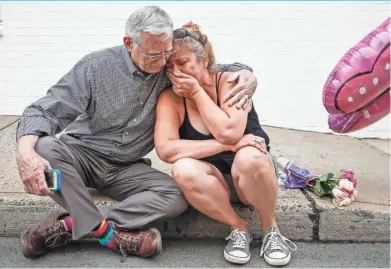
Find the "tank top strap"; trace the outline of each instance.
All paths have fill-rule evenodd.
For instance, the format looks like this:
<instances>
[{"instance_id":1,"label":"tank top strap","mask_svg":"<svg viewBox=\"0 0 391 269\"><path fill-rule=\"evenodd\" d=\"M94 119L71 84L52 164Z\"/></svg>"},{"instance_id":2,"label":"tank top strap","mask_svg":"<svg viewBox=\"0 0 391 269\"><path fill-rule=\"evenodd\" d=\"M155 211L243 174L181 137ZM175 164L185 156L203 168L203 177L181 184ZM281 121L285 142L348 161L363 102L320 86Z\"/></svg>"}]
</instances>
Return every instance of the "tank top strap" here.
<instances>
[{"instance_id":1,"label":"tank top strap","mask_svg":"<svg viewBox=\"0 0 391 269\"><path fill-rule=\"evenodd\" d=\"M217 105L220 106L219 93L220 81L222 76L224 72L225 71L221 72L220 74L218 73L216 73L216 85L217 101Z\"/></svg>"}]
</instances>

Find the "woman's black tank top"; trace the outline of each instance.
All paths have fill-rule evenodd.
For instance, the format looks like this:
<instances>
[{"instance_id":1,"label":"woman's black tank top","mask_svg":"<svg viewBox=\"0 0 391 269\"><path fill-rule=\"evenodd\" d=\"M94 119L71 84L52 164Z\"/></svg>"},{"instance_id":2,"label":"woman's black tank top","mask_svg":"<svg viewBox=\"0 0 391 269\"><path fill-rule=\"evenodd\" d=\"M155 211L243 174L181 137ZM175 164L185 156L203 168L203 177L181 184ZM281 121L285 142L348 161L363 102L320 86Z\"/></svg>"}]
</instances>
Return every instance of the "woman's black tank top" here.
<instances>
[{"instance_id":1,"label":"woman's black tank top","mask_svg":"<svg viewBox=\"0 0 391 269\"><path fill-rule=\"evenodd\" d=\"M179 134L181 139L192 140L204 140L215 139L212 134L206 135L201 133L194 128L189 120L186 103L186 99L183 97L185 115L184 116L184 120L179 130ZM202 159L202 160L212 164L218 168L222 173L227 174L231 174L231 169L235 154L234 152L224 152ZM245 134L252 134L264 138L267 146L267 150L269 151L269 137L261 127L258 117L253 105L251 110L248 114L248 118L247 123L245 130ZM219 95L219 85L223 72L219 76L216 73L216 82L217 104L220 108Z\"/></svg>"}]
</instances>

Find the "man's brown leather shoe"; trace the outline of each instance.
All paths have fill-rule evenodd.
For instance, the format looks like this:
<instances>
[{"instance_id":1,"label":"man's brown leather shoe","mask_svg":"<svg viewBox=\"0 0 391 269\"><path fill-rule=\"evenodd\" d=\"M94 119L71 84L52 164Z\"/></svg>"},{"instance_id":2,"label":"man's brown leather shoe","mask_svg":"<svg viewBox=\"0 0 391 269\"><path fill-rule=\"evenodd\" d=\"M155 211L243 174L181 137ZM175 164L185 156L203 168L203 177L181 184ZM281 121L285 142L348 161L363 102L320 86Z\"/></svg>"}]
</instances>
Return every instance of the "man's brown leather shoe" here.
<instances>
[{"instance_id":1,"label":"man's brown leather shoe","mask_svg":"<svg viewBox=\"0 0 391 269\"><path fill-rule=\"evenodd\" d=\"M40 222L34 227L27 229L21 233L20 240L21 248L24 256L28 258L33 258L39 256L48 252L49 250L65 245L67 241L71 238L71 234L65 230L63 224L59 220L61 216L67 215L66 211L52 214L48 217Z\"/></svg>"},{"instance_id":2,"label":"man's brown leather shoe","mask_svg":"<svg viewBox=\"0 0 391 269\"><path fill-rule=\"evenodd\" d=\"M142 257L152 257L156 256L160 254L162 249L162 241L160 233L157 229L153 228L152 229L137 231L122 231L118 232L115 239L115 243L117 246L117 250L125 257L128 255L136 255Z\"/></svg>"}]
</instances>

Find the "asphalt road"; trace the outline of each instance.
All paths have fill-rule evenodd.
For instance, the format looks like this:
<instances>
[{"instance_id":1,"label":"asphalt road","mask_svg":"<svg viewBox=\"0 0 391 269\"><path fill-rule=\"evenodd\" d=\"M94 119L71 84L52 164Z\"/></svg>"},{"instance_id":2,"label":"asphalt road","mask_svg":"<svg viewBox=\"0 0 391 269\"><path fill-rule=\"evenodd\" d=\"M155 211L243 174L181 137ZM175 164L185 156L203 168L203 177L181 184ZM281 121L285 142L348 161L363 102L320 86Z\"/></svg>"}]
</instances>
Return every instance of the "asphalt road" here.
<instances>
[{"instance_id":1,"label":"asphalt road","mask_svg":"<svg viewBox=\"0 0 391 269\"><path fill-rule=\"evenodd\" d=\"M47 267L84 267L95 268L144 267L151 268L174 267L178 268L195 267L241 267L243 266L234 266L224 260L223 256L224 240L219 241L195 240L177 240L173 241L167 240L163 242L163 251L161 255L152 259L144 259L137 257L128 257L124 262L120 261L120 254L102 247L96 241L84 241L80 243L69 245L34 260L24 258L20 250L18 238L1 237L0 242L0 266L10 268L15 267L20 268L27 267L31 268L38 267L42 268ZM390 268L390 245L385 243L353 243L349 244L325 243L296 243L299 249L293 253L292 262L286 267L303 268L322 268L327 267L331 268L342 267L357 268L361 267L370 268ZM253 241L251 251L252 255L250 262L243 267L268 268L267 264L259 256L260 244Z\"/></svg>"}]
</instances>

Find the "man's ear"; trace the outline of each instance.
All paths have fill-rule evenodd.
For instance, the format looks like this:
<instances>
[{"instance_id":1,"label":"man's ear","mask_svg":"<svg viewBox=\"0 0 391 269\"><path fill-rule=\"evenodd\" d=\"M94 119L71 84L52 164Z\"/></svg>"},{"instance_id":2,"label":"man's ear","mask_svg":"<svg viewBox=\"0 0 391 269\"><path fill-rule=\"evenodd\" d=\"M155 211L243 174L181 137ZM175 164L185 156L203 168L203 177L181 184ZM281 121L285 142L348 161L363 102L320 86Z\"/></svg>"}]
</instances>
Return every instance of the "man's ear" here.
<instances>
[{"instance_id":1,"label":"man's ear","mask_svg":"<svg viewBox=\"0 0 391 269\"><path fill-rule=\"evenodd\" d=\"M133 49L134 45L134 43L131 37L127 36L124 36L123 41L124 44L128 51L131 51Z\"/></svg>"}]
</instances>

